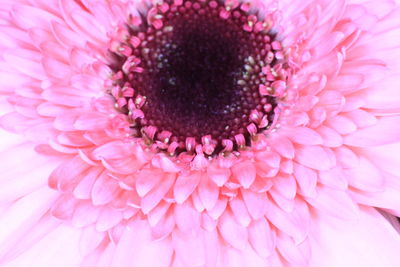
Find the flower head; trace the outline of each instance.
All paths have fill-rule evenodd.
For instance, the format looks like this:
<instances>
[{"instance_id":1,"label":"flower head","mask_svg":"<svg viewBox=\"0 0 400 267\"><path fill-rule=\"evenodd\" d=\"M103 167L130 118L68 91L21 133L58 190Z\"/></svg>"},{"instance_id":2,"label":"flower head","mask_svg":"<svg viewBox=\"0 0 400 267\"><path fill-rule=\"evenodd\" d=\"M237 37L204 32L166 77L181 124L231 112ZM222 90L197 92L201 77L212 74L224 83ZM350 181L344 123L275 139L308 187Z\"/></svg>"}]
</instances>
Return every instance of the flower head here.
<instances>
[{"instance_id":1,"label":"flower head","mask_svg":"<svg viewBox=\"0 0 400 267\"><path fill-rule=\"evenodd\" d=\"M71 237L67 265L103 266L322 266L326 250L319 248L318 242L334 243L336 232L327 226L328 221L338 225L361 218L374 222L393 249L379 252L391 263L392 251L400 245L397 234L372 206L395 215L400 215L398 194L400 189L398 164L392 153L397 150L400 133L399 100L396 85L399 79L399 9L394 1L354 3L350 1L240 1L176 0L135 2L127 0L89 1L7 1L0 6L2 49L0 61L2 79L0 89L13 109L1 116L0 125L7 130L24 135L31 143L11 147L3 154L12 159L5 166L21 165L21 172L12 173L12 179L4 179L8 193L1 193L0 198L5 207L4 218L16 224L0 236L1 262L22 261L41 249L66 231ZM63 250L62 246L38 265L54 267L54 260ZM357 232L361 237L366 235L366 223ZM25 159L18 157L30 148ZM29 175L38 166L44 169Z\"/></svg>"}]
</instances>

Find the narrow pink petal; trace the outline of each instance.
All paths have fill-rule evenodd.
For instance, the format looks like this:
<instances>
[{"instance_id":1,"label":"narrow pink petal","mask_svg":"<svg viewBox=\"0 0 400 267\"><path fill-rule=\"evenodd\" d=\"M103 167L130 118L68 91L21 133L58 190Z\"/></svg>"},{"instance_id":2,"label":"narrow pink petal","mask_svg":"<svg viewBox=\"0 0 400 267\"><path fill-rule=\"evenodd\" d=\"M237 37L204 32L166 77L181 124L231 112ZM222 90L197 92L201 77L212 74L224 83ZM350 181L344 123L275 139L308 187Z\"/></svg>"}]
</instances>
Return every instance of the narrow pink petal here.
<instances>
[{"instance_id":1,"label":"narrow pink petal","mask_svg":"<svg viewBox=\"0 0 400 267\"><path fill-rule=\"evenodd\" d=\"M218 256L220 252L220 246L219 237L217 231L203 231L204 239L205 250L205 254L206 266L212 267L216 267L217 266L217 262Z\"/></svg>"},{"instance_id":2,"label":"narrow pink petal","mask_svg":"<svg viewBox=\"0 0 400 267\"><path fill-rule=\"evenodd\" d=\"M55 169L52 173L49 178L48 183L51 188L63 191L72 190L80 180L85 171L90 167L85 162L81 160L79 156L77 156L69 160L67 160Z\"/></svg>"},{"instance_id":3,"label":"narrow pink petal","mask_svg":"<svg viewBox=\"0 0 400 267\"><path fill-rule=\"evenodd\" d=\"M348 186L348 182L346 177L342 169L343 168L337 167L332 168L332 169L324 171L320 171L318 177L318 182L334 189L342 190L346 190Z\"/></svg>"},{"instance_id":4,"label":"narrow pink petal","mask_svg":"<svg viewBox=\"0 0 400 267\"><path fill-rule=\"evenodd\" d=\"M98 207L94 207L89 201L80 201L75 207L74 213L71 221L73 226L78 227L82 227L87 226L96 222L98 218L100 210Z\"/></svg>"},{"instance_id":5,"label":"narrow pink petal","mask_svg":"<svg viewBox=\"0 0 400 267\"><path fill-rule=\"evenodd\" d=\"M58 42L66 47L71 47L76 46L83 47L85 43L85 38L81 38L81 36L63 24L55 21L52 21L51 26L52 31L55 37L58 41Z\"/></svg>"},{"instance_id":6,"label":"narrow pink petal","mask_svg":"<svg viewBox=\"0 0 400 267\"><path fill-rule=\"evenodd\" d=\"M244 203L241 199L237 198L235 198L231 200L230 199L229 204L234 215L237 221L242 225L246 227L249 225L252 220Z\"/></svg>"},{"instance_id":7,"label":"narrow pink petal","mask_svg":"<svg viewBox=\"0 0 400 267\"><path fill-rule=\"evenodd\" d=\"M165 171L166 172L173 173L177 173L181 170L174 161L173 161L168 157L165 155L156 155L152 160L152 165Z\"/></svg>"},{"instance_id":8,"label":"narrow pink petal","mask_svg":"<svg viewBox=\"0 0 400 267\"><path fill-rule=\"evenodd\" d=\"M163 177L163 173L160 171L155 170L151 169L144 169L140 171L139 172L136 177L136 190L139 196L141 197L145 196L148 192L158 185Z\"/></svg>"},{"instance_id":9,"label":"narrow pink petal","mask_svg":"<svg viewBox=\"0 0 400 267\"><path fill-rule=\"evenodd\" d=\"M303 147L299 147L296 151L296 160L301 164L307 167L318 170L327 170L335 166L335 159L330 156L325 149L319 146L301 146Z\"/></svg>"},{"instance_id":10,"label":"narrow pink petal","mask_svg":"<svg viewBox=\"0 0 400 267\"><path fill-rule=\"evenodd\" d=\"M187 201L182 204L176 205L174 208L174 215L176 224L181 232L187 234L198 234L198 232L200 228L200 224L201 214L196 211L189 201Z\"/></svg>"},{"instance_id":11,"label":"narrow pink petal","mask_svg":"<svg viewBox=\"0 0 400 267\"><path fill-rule=\"evenodd\" d=\"M317 129L317 132L320 134L324 141L323 142L324 145L330 147L338 147L342 145L343 143L343 139L341 135L337 132L331 128L326 126L322 126Z\"/></svg>"},{"instance_id":12,"label":"narrow pink petal","mask_svg":"<svg viewBox=\"0 0 400 267\"><path fill-rule=\"evenodd\" d=\"M344 146L340 146L342 147L339 147L334 150L336 157L337 161L342 167L347 168L351 168L355 167L359 165L359 157L350 147Z\"/></svg>"},{"instance_id":13,"label":"narrow pink petal","mask_svg":"<svg viewBox=\"0 0 400 267\"><path fill-rule=\"evenodd\" d=\"M374 115L367 111L360 109L358 109L347 113L345 113L345 116L353 121L357 126L357 127L362 128L372 126L376 124L378 120L377 119Z\"/></svg>"},{"instance_id":14,"label":"narrow pink petal","mask_svg":"<svg viewBox=\"0 0 400 267\"><path fill-rule=\"evenodd\" d=\"M267 199L266 194L256 193L249 190L241 190L242 196L248 210L250 214L254 219L258 219L264 216L265 213L268 208L268 203Z\"/></svg>"},{"instance_id":15,"label":"narrow pink petal","mask_svg":"<svg viewBox=\"0 0 400 267\"><path fill-rule=\"evenodd\" d=\"M278 176L273 179L274 184L273 188L278 192L284 196L290 199L292 199L296 196L296 192L297 188L296 181L293 176Z\"/></svg>"},{"instance_id":16,"label":"narrow pink petal","mask_svg":"<svg viewBox=\"0 0 400 267\"><path fill-rule=\"evenodd\" d=\"M366 147L375 146L393 143L397 141L400 134L400 116L391 116L389 117L382 117L375 125L361 129L345 137L345 144L352 146L361 147Z\"/></svg>"},{"instance_id":17,"label":"narrow pink petal","mask_svg":"<svg viewBox=\"0 0 400 267\"><path fill-rule=\"evenodd\" d=\"M385 187L385 181L383 176L377 167L372 163L364 157L360 157L358 166L353 167L355 168L345 170L346 177L348 177L349 185L361 190L366 191L375 192L379 191L383 191Z\"/></svg>"},{"instance_id":18,"label":"narrow pink petal","mask_svg":"<svg viewBox=\"0 0 400 267\"><path fill-rule=\"evenodd\" d=\"M323 140L319 134L315 131L309 128L305 127L295 127L297 128L288 129L284 131L287 136L294 142L298 144L307 145L315 145L322 144Z\"/></svg>"},{"instance_id":19,"label":"narrow pink petal","mask_svg":"<svg viewBox=\"0 0 400 267\"><path fill-rule=\"evenodd\" d=\"M308 197L312 197L316 196L317 175L315 171L302 165L296 164L294 166L294 175L298 184L299 184L300 192L303 195Z\"/></svg>"},{"instance_id":20,"label":"narrow pink petal","mask_svg":"<svg viewBox=\"0 0 400 267\"><path fill-rule=\"evenodd\" d=\"M273 189L272 189L268 191L268 193L272 200L284 211L289 213L293 211L294 207L294 200L290 198L287 198L280 193Z\"/></svg>"},{"instance_id":21,"label":"narrow pink petal","mask_svg":"<svg viewBox=\"0 0 400 267\"><path fill-rule=\"evenodd\" d=\"M333 129L339 133L343 135L347 134L352 133L357 130L357 127L355 123L349 119L343 116L340 115L327 119L327 124Z\"/></svg>"},{"instance_id":22,"label":"narrow pink petal","mask_svg":"<svg viewBox=\"0 0 400 267\"><path fill-rule=\"evenodd\" d=\"M276 239L275 232L270 228L269 224L265 218L260 219L252 222L248 229L249 235L249 241L251 245L258 254L262 257L267 257L272 254L275 247L275 237Z\"/></svg>"},{"instance_id":23,"label":"narrow pink petal","mask_svg":"<svg viewBox=\"0 0 400 267\"><path fill-rule=\"evenodd\" d=\"M20 49L18 49L12 52L10 50L3 54L3 56L8 65L23 73L33 78L43 80L46 78L45 72L43 68L38 61L32 61L34 60L27 58L23 52L22 54Z\"/></svg>"},{"instance_id":24,"label":"narrow pink petal","mask_svg":"<svg viewBox=\"0 0 400 267\"><path fill-rule=\"evenodd\" d=\"M216 220L225 212L227 205L228 201L227 198L222 198L220 197L217 201L217 202L213 209L207 211L208 215L213 219Z\"/></svg>"},{"instance_id":25,"label":"narrow pink petal","mask_svg":"<svg viewBox=\"0 0 400 267\"><path fill-rule=\"evenodd\" d=\"M92 196L91 195L92 188L98 176L104 171L103 169L98 167L99 168L91 168L89 172L84 176L81 179L81 180L75 188L73 192L74 196L78 199L88 199Z\"/></svg>"},{"instance_id":26,"label":"narrow pink petal","mask_svg":"<svg viewBox=\"0 0 400 267\"><path fill-rule=\"evenodd\" d=\"M207 175L220 187L224 185L227 181L231 175L231 173L230 169L226 168L222 168L213 164L211 164L207 169Z\"/></svg>"},{"instance_id":27,"label":"narrow pink petal","mask_svg":"<svg viewBox=\"0 0 400 267\"><path fill-rule=\"evenodd\" d=\"M19 4L14 6L12 10L11 15L14 21L20 28L28 30L30 28L36 27L45 29L49 27L49 23L52 21L61 22L62 20L56 16L42 9L33 6L23 5Z\"/></svg>"},{"instance_id":28,"label":"narrow pink petal","mask_svg":"<svg viewBox=\"0 0 400 267\"><path fill-rule=\"evenodd\" d=\"M400 194L398 193L400 189L400 180L398 176L392 175L388 173L383 173L386 185L384 191L373 192L355 191L349 191L349 193L354 200L361 204L387 209L387 211L400 217Z\"/></svg>"},{"instance_id":29,"label":"narrow pink petal","mask_svg":"<svg viewBox=\"0 0 400 267\"><path fill-rule=\"evenodd\" d=\"M201 174L198 172L196 172L186 176L184 175L179 175L176 180L174 187L174 196L177 203L183 203L191 194L196 188L199 183L201 178Z\"/></svg>"},{"instance_id":30,"label":"narrow pink petal","mask_svg":"<svg viewBox=\"0 0 400 267\"><path fill-rule=\"evenodd\" d=\"M31 227L36 224L43 215L48 212L51 205L57 196L56 192L47 188L43 188L23 197L15 202L4 212L0 218L0 252L6 252L8 247L15 244L18 240L28 233Z\"/></svg>"},{"instance_id":31,"label":"narrow pink petal","mask_svg":"<svg viewBox=\"0 0 400 267\"><path fill-rule=\"evenodd\" d=\"M322 187L322 186L317 189L318 196L315 198L306 199L310 204L319 210L327 213L333 216L344 219L349 218L354 218L358 213L358 207L345 191L337 190L326 187Z\"/></svg>"},{"instance_id":32,"label":"narrow pink petal","mask_svg":"<svg viewBox=\"0 0 400 267\"><path fill-rule=\"evenodd\" d=\"M173 250L171 245L169 239L157 241L152 240L150 230L145 221L138 220L129 224L125 229L118 243L115 251L112 256L112 263L108 266L151 266L158 267L167 266L171 264Z\"/></svg>"},{"instance_id":33,"label":"narrow pink petal","mask_svg":"<svg viewBox=\"0 0 400 267\"><path fill-rule=\"evenodd\" d=\"M52 266L56 265L62 267L78 266L82 262L83 258L79 250L79 246L81 231L73 227L67 226L66 224L62 224L54 229L49 229L49 232L41 239L28 249L11 261L6 264L6 266Z\"/></svg>"},{"instance_id":34,"label":"narrow pink petal","mask_svg":"<svg viewBox=\"0 0 400 267\"><path fill-rule=\"evenodd\" d=\"M169 190L173 184L175 180L175 174L166 174L161 180L161 181L158 186L154 188L145 196L141 199L141 206L143 213L147 214L149 212L158 204Z\"/></svg>"},{"instance_id":35,"label":"narrow pink petal","mask_svg":"<svg viewBox=\"0 0 400 267\"><path fill-rule=\"evenodd\" d=\"M88 113L81 114L77 119L74 124L75 128L79 130L98 130L105 129L107 126L109 122L109 117L104 114L96 112L86 112Z\"/></svg>"},{"instance_id":36,"label":"narrow pink petal","mask_svg":"<svg viewBox=\"0 0 400 267\"><path fill-rule=\"evenodd\" d=\"M158 241L165 239L171 235L176 226L175 221L175 216L174 216L172 211L170 209L161 219L158 223L158 224L154 226L151 228L153 240Z\"/></svg>"},{"instance_id":37,"label":"narrow pink petal","mask_svg":"<svg viewBox=\"0 0 400 267\"><path fill-rule=\"evenodd\" d=\"M248 232L246 228L236 223L233 217L230 213L226 212L221 216L220 220L219 218L219 223L218 227L222 236L225 240L227 242L232 246L240 250L245 248L248 242Z\"/></svg>"},{"instance_id":38,"label":"narrow pink petal","mask_svg":"<svg viewBox=\"0 0 400 267\"><path fill-rule=\"evenodd\" d=\"M106 41L106 32L105 28L92 17L92 15L82 11L78 10L77 11L71 14L72 18L76 24L82 32L84 36L88 36L92 37L95 41L100 43L100 44Z\"/></svg>"},{"instance_id":39,"label":"narrow pink petal","mask_svg":"<svg viewBox=\"0 0 400 267\"><path fill-rule=\"evenodd\" d=\"M112 200L116 198L120 191L120 188L117 181L113 179L105 172L103 172L103 174L98 177L97 178L92 188L91 195L92 203L95 205L104 205L112 201Z\"/></svg>"},{"instance_id":40,"label":"narrow pink petal","mask_svg":"<svg viewBox=\"0 0 400 267\"><path fill-rule=\"evenodd\" d=\"M177 255L181 261L183 266L205 266L205 246L200 232L196 235L189 235L183 234L178 231L174 231L172 235L172 240L175 251Z\"/></svg>"},{"instance_id":41,"label":"narrow pink petal","mask_svg":"<svg viewBox=\"0 0 400 267\"><path fill-rule=\"evenodd\" d=\"M295 244L295 242L288 236L284 234L280 234L277 239L277 247L278 249L285 259L296 266L303 267L307 267L311 257L311 249L310 244L308 240L306 240L299 244Z\"/></svg>"},{"instance_id":42,"label":"narrow pink petal","mask_svg":"<svg viewBox=\"0 0 400 267\"><path fill-rule=\"evenodd\" d=\"M89 226L83 229L80 237L79 248L83 255L87 255L88 254L98 247L103 240L106 236L106 232L98 232L93 226Z\"/></svg>"},{"instance_id":43,"label":"narrow pink petal","mask_svg":"<svg viewBox=\"0 0 400 267\"><path fill-rule=\"evenodd\" d=\"M234 165L231 170L232 170L233 175L235 176L245 189L249 188L250 186L254 181L256 177L256 170L254 164L249 161L244 161Z\"/></svg>"},{"instance_id":44,"label":"narrow pink petal","mask_svg":"<svg viewBox=\"0 0 400 267\"><path fill-rule=\"evenodd\" d=\"M49 76L53 78L62 80L64 79L68 79L69 77L72 73L70 67L66 64L54 58L48 56L43 58L42 63L44 69Z\"/></svg>"},{"instance_id":45,"label":"narrow pink petal","mask_svg":"<svg viewBox=\"0 0 400 267\"><path fill-rule=\"evenodd\" d=\"M206 210L211 210L215 205L218 199L219 194L219 190L218 186L205 175L202 175L202 176L198 189L199 196Z\"/></svg>"},{"instance_id":46,"label":"narrow pink petal","mask_svg":"<svg viewBox=\"0 0 400 267\"><path fill-rule=\"evenodd\" d=\"M151 210L147 216L148 216L148 221L150 225L150 226L154 226L158 224L160 221L166 214L171 205L171 204L165 201L161 201L153 210Z\"/></svg>"},{"instance_id":47,"label":"narrow pink petal","mask_svg":"<svg viewBox=\"0 0 400 267\"><path fill-rule=\"evenodd\" d=\"M280 166L280 164L281 158L279 154L272 151L264 151L256 153L256 158L258 161L263 163L271 167L272 168L279 168Z\"/></svg>"},{"instance_id":48,"label":"narrow pink petal","mask_svg":"<svg viewBox=\"0 0 400 267\"><path fill-rule=\"evenodd\" d=\"M281 155L284 157L291 159L294 158L295 150L295 149L292 142L289 139L282 135L276 134L275 135L271 135L271 144L274 149Z\"/></svg>"},{"instance_id":49,"label":"narrow pink petal","mask_svg":"<svg viewBox=\"0 0 400 267\"><path fill-rule=\"evenodd\" d=\"M113 207L103 207L97 220L95 229L100 232L104 232L110 229L115 226L122 221L123 217L122 211L117 210Z\"/></svg>"},{"instance_id":50,"label":"narrow pink petal","mask_svg":"<svg viewBox=\"0 0 400 267\"><path fill-rule=\"evenodd\" d=\"M358 217L350 220L333 220L319 213L313 225L314 231L310 239L312 244L313 254L310 266L315 267L323 266L328 262L333 266L363 266L367 267L384 266L396 267L398 263L398 251L400 251L400 236L394 229L386 219L373 208L363 208L360 212Z\"/></svg>"},{"instance_id":51,"label":"narrow pink petal","mask_svg":"<svg viewBox=\"0 0 400 267\"><path fill-rule=\"evenodd\" d=\"M270 222L283 232L289 235L294 239L296 243L300 243L305 239L309 229L309 213L307 205L303 201L297 200L295 202L295 207L292 212L285 212L279 207L272 203L268 207L266 214L266 216Z\"/></svg>"}]
</instances>

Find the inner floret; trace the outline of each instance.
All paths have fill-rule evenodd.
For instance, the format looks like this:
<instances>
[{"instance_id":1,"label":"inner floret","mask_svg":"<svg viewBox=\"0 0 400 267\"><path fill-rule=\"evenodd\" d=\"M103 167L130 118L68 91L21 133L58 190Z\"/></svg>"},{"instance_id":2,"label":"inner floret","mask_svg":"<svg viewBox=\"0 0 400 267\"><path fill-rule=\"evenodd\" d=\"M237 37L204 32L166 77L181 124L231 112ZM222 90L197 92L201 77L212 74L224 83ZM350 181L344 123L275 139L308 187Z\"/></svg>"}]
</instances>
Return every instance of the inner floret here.
<instances>
[{"instance_id":1,"label":"inner floret","mask_svg":"<svg viewBox=\"0 0 400 267\"><path fill-rule=\"evenodd\" d=\"M251 145L251 137L270 128L276 118L277 100L284 94L286 87L287 71L281 44L277 39L268 16L261 18L258 14L250 13L250 4L236 2L194 1L171 1L159 2L148 11L146 19L132 16L130 21L118 28L110 48L110 66L114 72L110 85L110 94L116 99L116 107L128 116L135 136L144 138L146 142L172 154L184 152L203 152L209 155L236 150Z\"/></svg>"}]
</instances>

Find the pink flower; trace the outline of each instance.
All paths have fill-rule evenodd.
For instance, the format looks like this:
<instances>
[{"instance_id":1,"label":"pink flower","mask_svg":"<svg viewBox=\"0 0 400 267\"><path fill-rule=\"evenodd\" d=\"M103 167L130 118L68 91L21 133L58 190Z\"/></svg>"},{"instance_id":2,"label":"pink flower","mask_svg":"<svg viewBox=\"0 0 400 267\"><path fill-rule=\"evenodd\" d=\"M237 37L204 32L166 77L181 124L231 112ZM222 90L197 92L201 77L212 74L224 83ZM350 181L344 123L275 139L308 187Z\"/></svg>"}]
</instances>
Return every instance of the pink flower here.
<instances>
[{"instance_id":1,"label":"pink flower","mask_svg":"<svg viewBox=\"0 0 400 267\"><path fill-rule=\"evenodd\" d=\"M224 2L193 0L182 1L78 0L3 0L0 6L0 61L1 125L6 131L1 131L0 224L0 264L6 266L349 266L398 266L400 246L399 224L394 216L400 216L400 163L397 154L400 148L400 95L397 88L400 80L400 8L393 0L349 1L309 1L271 0L244 2L229 0Z\"/></svg>"}]
</instances>

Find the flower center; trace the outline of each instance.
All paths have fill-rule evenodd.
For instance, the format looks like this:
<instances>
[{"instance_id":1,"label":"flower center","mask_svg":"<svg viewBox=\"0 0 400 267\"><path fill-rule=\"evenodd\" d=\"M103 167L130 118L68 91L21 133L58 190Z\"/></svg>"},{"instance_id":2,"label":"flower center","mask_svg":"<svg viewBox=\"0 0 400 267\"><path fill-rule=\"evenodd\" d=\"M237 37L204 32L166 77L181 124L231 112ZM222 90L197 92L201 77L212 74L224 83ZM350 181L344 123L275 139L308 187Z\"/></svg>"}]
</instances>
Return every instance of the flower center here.
<instances>
[{"instance_id":1,"label":"flower center","mask_svg":"<svg viewBox=\"0 0 400 267\"><path fill-rule=\"evenodd\" d=\"M250 145L252 136L268 129L276 118L277 99L283 94L286 87L287 71L281 44L271 30L271 20L267 17L261 20L258 15L249 13L250 5L232 1L220 2L203 0L173 1L159 2L149 10L146 19L132 17L128 23L119 27L111 44L110 66L114 72L110 85L110 92L116 100L116 107L122 112L128 115L135 136L143 138L150 143L172 154L184 152L203 152L209 155L221 152L236 150Z\"/></svg>"}]
</instances>

